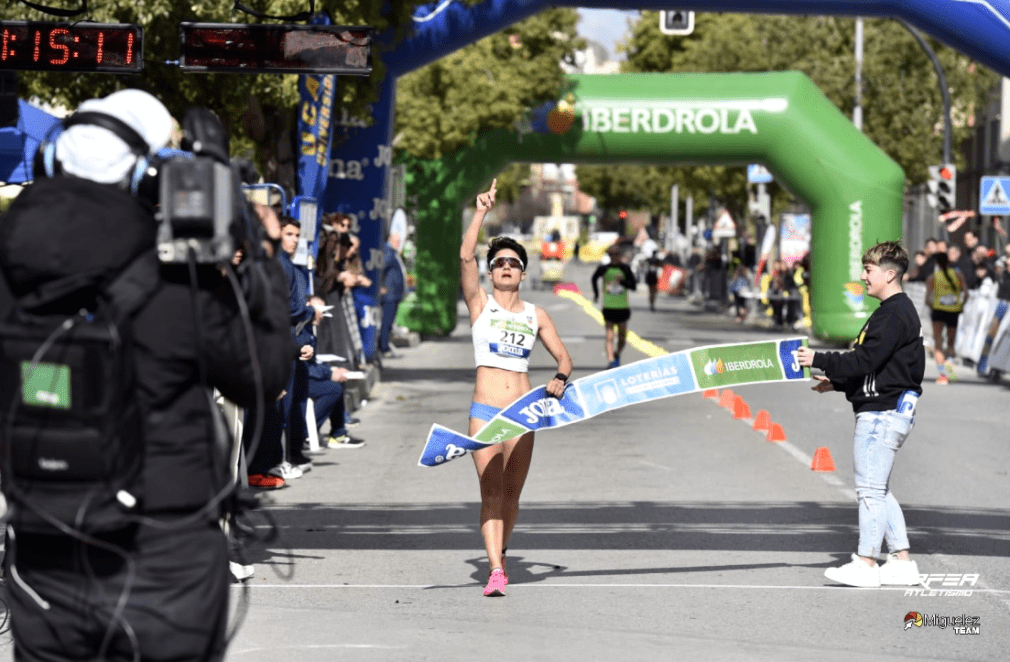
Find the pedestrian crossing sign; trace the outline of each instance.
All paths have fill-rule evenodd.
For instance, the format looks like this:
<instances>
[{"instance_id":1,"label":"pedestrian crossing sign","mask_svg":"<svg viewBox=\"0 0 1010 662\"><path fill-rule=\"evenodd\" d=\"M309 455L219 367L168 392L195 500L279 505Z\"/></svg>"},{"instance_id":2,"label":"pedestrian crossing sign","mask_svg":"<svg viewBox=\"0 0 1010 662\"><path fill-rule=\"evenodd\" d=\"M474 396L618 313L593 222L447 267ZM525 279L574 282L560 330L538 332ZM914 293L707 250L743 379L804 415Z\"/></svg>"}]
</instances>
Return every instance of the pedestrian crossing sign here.
<instances>
[{"instance_id":1,"label":"pedestrian crossing sign","mask_svg":"<svg viewBox=\"0 0 1010 662\"><path fill-rule=\"evenodd\" d=\"M1010 191L1010 177L985 176L981 178L980 193L979 213L983 215L1010 215L1010 197L1006 191Z\"/></svg>"}]
</instances>

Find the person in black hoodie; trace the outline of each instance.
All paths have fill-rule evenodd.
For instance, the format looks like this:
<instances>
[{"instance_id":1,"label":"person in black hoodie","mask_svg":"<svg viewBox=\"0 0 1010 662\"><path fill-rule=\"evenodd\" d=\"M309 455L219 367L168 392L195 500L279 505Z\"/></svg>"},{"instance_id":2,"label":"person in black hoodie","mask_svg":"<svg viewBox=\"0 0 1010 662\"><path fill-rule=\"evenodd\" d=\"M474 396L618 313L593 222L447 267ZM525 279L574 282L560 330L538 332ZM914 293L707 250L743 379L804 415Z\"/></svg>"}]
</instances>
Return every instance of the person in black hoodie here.
<instances>
[{"instance_id":1,"label":"person in black hoodie","mask_svg":"<svg viewBox=\"0 0 1010 662\"><path fill-rule=\"evenodd\" d=\"M850 563L825 570L825 576L832 581L858 587L878 587L882 585L913 585L918 583L918 567L910 558L906 526L900 506L888 487L896 453L913 427L916 403L922 392L925 358L919 318L914 305L901 289L902 277L908 266L908 253L896 242L883 242L872 247L864 254L862 278L869 296L882 301L860 331L851 352L817 352L802 346L796 355L800 366L822 369L827 377L818 376L813 390L819 392L842 391L852 404L856 417L854 437L854 474L859 506L859 534L858 554L852 554ZM877 560L885 536L891 551L885 565L878 567Z\"/></svg>"},{"instance_id":2,"label":"person in black hoodie","mask_svg":"<svg viewBox=\"0 0 1010 662\"><path fill-rule=\"evenodd\" d=\"M212 388L241 407L253 406L258 395L272 401L287 383L292 348L283 271L269 254L274 244L244 246L246 257L236 270L253 337L248 339L239 300L226 275L230 265L197 265L195 283L187 266L159 263L153 204L133 193L128 181L140 158L117 133L93 124L70 125L53 143L62 171L39 177L21 193L0 222L0 266L17 308L25 313L71 316L96 304L110 280L129 267L135 285L148 293L131 319L136 398L142 417L144 453L138 519L111 530L92 534L87 543L79 536L19 530L16 518L9 525L5 575L13 579L6 593L17 660L143 659L148 660L219 660L224 658L230 578L227 539L219 523L224 508L207 505L232 484L227 426L212 399ZM103 99L86 101L77 109L115 117L139 134L151 154L166 144L172 129L171 115L157 99L139 90L123 90ZM254 379L254 363L259 363L261 384ZM277 227L267 230L275 241L280 235Z\"/></svg>"}]
</instances>

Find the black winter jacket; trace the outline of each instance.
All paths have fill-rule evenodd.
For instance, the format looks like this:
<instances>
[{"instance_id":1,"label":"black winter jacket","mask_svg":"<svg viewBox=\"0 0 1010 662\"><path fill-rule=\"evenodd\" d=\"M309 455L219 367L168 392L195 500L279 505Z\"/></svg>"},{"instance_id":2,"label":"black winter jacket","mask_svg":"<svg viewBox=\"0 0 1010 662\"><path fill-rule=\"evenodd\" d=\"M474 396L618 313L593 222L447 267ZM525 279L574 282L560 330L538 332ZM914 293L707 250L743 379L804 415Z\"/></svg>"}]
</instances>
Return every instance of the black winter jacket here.
<instances>
[{"instance_id":1,"label":"black winter jacket","mask_svg":"<svg viewBox=\"0 0 1010 662\"><path fill-rule=\"evenodd\" d=\"M869 411L886 411L895 409L903 391L913 391L921 396L925 362L925 354L919 317L913 304L906 294L901 292L888 297L870 317L857 337L853 350L849 352L814 352L813 366L823 370L834 386L835 390L843 391L857 413Z\"/></svg>"},{"instance_id":2,"label":"black winter jacket","mask_svg":"<svg viewBox=\"0 0 1010 662\"><path fill-rule=\"evenodd\" d=\"M189 513L199 509L230 480L228 449L214 443L214 428L222 423L220 411L211 403L210 388L216 388L228 399L245 408L255 404L252 358L238 302L229 282L214 266L198 266L195 307L187 267L158 264L155 248L156 223L150 207L116 187L71 177L40 179L23 191L0 221L0 267L18 307L30 312L68 315L92 304L101 286L138 256L145 262L153 293L137 312L132 323L136 356L138 401L145 415L144 513L153 515ZM265 400L272 402L287 384L293 350L288 317L287 287L283 272L275 260L247 261L238 269L249 308L256 355L261 366ZM200 385L199 364L205 365L208 389Z\"/></svg>"}]
</instances>

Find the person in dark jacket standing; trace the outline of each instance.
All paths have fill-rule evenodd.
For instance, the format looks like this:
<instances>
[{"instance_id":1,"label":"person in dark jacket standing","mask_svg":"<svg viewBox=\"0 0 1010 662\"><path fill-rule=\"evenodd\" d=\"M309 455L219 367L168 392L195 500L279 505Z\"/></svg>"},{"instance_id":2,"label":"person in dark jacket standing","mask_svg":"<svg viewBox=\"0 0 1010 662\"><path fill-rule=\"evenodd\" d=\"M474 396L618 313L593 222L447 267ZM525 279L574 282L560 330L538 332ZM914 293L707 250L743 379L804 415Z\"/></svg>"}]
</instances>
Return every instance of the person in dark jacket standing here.
<instances>
[{"instance_id":1,"label":"person in dark jacket standing","mask_svg":"<svg viewBox=\"0 0 1010 662\"><path fill-rule=\"evenodd\" d=\"M93 659L218 660L224 659L230 577L227 539L218 522L223 509L207 505L232 483L227 427L212 397L212 388L242 408L254 405L258 396L275 399L287 381L291 347L283 272L274 260L261 256L273 246L246 245L236 274L244 290L240 302L226 275L230 265L196 264L196 283L186 265L159 264L155 243L157 225L151 204L130 191L128 183L139 158L116 133L95 124L70 125L55 141L55 154L63 169L60 175L39 178L18 196L0 224L0 264L19 311L71 316L95 303L112 277L139 264L134 282L148 293L131 320L136 397L143 420L143 491L138 508L142 519L94 535L99 545L68 534L20 530L17 520L8 525L7 576L13 578L6 592L17 661L53 661ZM112 116L138 133L152 153L166 144L172 129L171 115L157 99L140 90L126 90L83 103L79 109ZM248 339L241 310L246 306L253 337ZM254 379L253 365L260 366L261 390ZM279 228L272 227L271 238L279 239Z\"/></svg>"},{"instance_id":2,"label":"person in dark jacket standing","mask_svg":"<svg viewBox=\"0 0 1010 662\"><path fill-rule=\"evenodd\" d=\"M392 232L383 247L383 280L380 299L382 311L382 323L379 340L379 348L382 355L387 357L392 356L392 349L390 345L390 338L399 303L403 298L405 291L405 272L399 256L399 249L402 239L398 234Z\"/></svg>"},{"instance_id":3,"label":"person in dark jacket standing","mask_svg":"<svg viewBox=\"0 0 1010 662\"><path fill-rule=\"evenodd\" d=\"M888 486L896 453L912 429L925 366L925 354L919 318L914 305L901 289L902 277L908 266L908 253L896 242L884 242L871 247L864 255L862 276L868 295L881 301L856 338L854 349L849 352L815 352L803 346L797 352L798 365L822 369L827 377L816 376L818 381L813 390L822 393L834 390L843 392L852 404L856 417L853 454L856 492L858 496L859 532L858 554L852 554L850 564L826 569L825 576L833 581L855 587L878 587L882 585L914 585L919 583L917 563L909 558L909 545L903 512ZM877 560L885 537L891 552L885 565L878 567Z\"/></svg>"}]
</instances>

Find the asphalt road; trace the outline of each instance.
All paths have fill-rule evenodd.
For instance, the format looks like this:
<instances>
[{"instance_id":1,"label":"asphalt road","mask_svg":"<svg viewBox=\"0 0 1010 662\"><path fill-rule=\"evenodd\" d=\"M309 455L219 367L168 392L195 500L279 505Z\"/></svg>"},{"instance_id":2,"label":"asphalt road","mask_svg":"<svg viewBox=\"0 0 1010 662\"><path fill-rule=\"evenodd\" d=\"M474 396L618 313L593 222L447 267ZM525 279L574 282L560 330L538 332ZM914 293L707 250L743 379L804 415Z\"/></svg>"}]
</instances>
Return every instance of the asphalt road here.
<instances>
[{"instance_id":1,"label":"asphalt road","mask_svg":"<svg viewBox=\"0 0 1010 662\"><path fill-rule=\"evenodd\" d=\"M1007 416L1010 390L967 375L951 386L936 386L930 365L915 428L898 456L891 487L904 508L915 558L922 573L979 576L969 595L908 596L904 588L856 589L836 586L823 577L824 568L847 561L859 537L851 468L852 410L841 394L814 394L805 383L738 387L753 413L764 408L786 433L787 443L774 443L698 393L623 409L540 435L509 552L510 584L505 598L482 597L487 570L478 524L479 497L476 475L469 457L433 469L416 466L423 441L432 422L465 431L473 380L472 344L462 306L459 325L448 338L429 339L389 360L354 433L368 440L363 449L322 451L310 473L268 496L281 538L249 549L257 574L233 593L236 605L247 599L249 611L227 654L229 662L353 660L767 660L1006 660L1010 647L1010 537ZM633 294L632 330L671 352L701 345L800 335L739 325L726 315L703 312L682 299L660 296L658 311L650 312L643 292ZM575 360L575 377L604 369L603 329L573 302L538 290L523 294L550 313ZM979 617L979 635L957 635L951 627L902 627L910 610L927 615ZM531 381L541 385L556 372L552 358L538 347L531 362ZM837 469L833 474L810 471L810 457L821 446L829 448ZM569 266L568 277L590 292L588 266ZM646 357L629 346L622 358L626 363Z\"/></svg>"}]
</instances>

